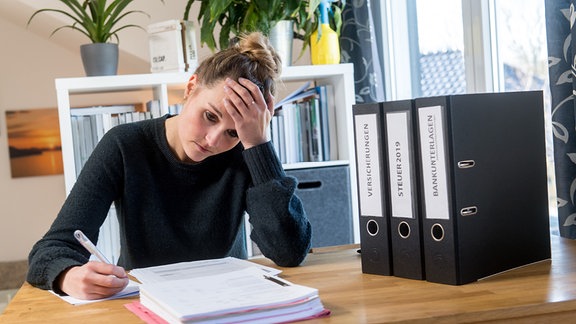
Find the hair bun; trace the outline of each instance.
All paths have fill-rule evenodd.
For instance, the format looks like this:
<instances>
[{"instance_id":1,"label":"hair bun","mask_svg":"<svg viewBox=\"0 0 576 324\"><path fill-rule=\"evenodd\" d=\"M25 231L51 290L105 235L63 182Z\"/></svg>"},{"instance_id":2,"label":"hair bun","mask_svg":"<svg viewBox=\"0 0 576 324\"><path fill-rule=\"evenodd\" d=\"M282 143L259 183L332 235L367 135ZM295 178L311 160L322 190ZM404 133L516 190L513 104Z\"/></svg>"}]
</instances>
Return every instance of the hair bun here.
<instances>
[{"instance_id":1,"label":"hair bun","mask_svg":"<svg viewBox=\"0 0 576 324\"><path fill-rule=\"evenodd\" d=\"M268 69L271 76L275 79L281 74L281 60L277 53L270 43L267 37L265 37L261 32L252 32L252 33L240 35L239 39L240 39L236 46L238 48L239 52L247 56L252 60L258 62L259 65Z\"/></svg>"},{"instance_id":2,"label":"hair bun","mask_svg":"<svg viewBox=\"0 0 576 324\"><path fill-rule=\"evenodd\" d=\"M203 60L196 69L195 72L202 85L212 87L218 82L228 78L235 80L242 78L250 80L258 86L265 97L268 98L268 93L275 97L276 89L276 83L280 76L281 70L281 62L278 55L265 36L258 32L254 32L249 34L245 34L238 37L238 42L225 49L218 52Z\"/></svg>"}]
</instances>

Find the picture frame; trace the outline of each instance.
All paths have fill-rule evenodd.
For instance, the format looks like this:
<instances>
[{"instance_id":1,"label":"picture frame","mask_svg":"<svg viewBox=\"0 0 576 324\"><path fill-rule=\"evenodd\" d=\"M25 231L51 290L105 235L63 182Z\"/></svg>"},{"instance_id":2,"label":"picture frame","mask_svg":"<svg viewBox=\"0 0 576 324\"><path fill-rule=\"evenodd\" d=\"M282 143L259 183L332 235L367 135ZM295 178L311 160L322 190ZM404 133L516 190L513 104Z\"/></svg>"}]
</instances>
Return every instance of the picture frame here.
<instances>
[{"instance_id":1,"label":"picture frame","mask_svg":"<svg viewBox=\"0 0 576 324\"><path fill-rule=\"evenodd\" d=\"M7 138L12 178L16 178L51 175L63 174L63 167L61 143L58 114L58 110L54 108L38 109L8 110L5 111Z\"/></svg>"}]
</instances>

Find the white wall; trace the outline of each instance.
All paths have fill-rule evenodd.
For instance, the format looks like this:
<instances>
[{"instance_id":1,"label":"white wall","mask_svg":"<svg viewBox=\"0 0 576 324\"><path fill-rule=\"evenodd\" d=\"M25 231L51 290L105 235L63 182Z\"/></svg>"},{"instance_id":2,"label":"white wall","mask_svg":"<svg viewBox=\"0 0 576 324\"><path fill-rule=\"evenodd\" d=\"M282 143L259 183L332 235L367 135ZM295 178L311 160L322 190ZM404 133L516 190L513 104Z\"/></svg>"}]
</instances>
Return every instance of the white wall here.
<instances>
[{"instance_id":1,"label":"white wall","mask_svg":"<svg viewBox=\"0 0 576 324\"><path fill-rule=\"evenodd\" d=\"M2 49L0 53L0 262L26 259L31 246L45 233L56 216L65 198L64 181L62 175L21 178L11 179L8 150L5 111L36 108L48 108L57 106L54 79L66 77L80 77L84 76L78 47L87 40L77 32L64 31L50 37L51 31L62 24L57 16L41 15L26 28L26 22L35 9L45 5L57 5L57 1L18 0L0 1L0 42ZM119 74L149 73L147 34L144 31L137 29L129 29L120 34L120 51ZM167 0L164 5L158 0L136 1L132 8L138 10L142 10L150 14L150 18L140 15L133 15L133 23L145 26L149 23L171 19L181 19L187 0ZM210 54L208 48L199 48L200 59ZM293 57L297 58L300 51L301 42L297 41ZM196 18L199 4L195 4L190 17ZM308 64L310 58L304 57L298 60L297 64Z\"/></svg>"},{"instance_id":2,"label":"white wall","mask_svg":"<svg viewBox=\"0 0 576 324\"><path fill-rule=\"evenodd\" d=\"M85 76L78 52L78 46L86 40L71 33L59 33L50 39L49 34L58 23L50 22L48 17L40 17L27 28L26 23L33 9L26 6L31 3L38 7L40 2L27 0L18 2L11 0L0 3L0 43L2 47L0 54L0 262L26 259L29 251L34 243L46 232L59 210L65 198L64 180L62 175L43 176L11 179L8 149L5 111L13 110L57 107L54 78ZM119 74L142 73L149 73L147 42L147 36L144 31L135 29L121 34L120 46L122 51L120 57ZM145 26L156 19L157 21L181 17L180 12L171 17L169 13L160 10L161 4L145 10L153 15L149 19L143 15L141 25ZM166 1L174 6L175 2L186 3L182 1ZM43 4L57 1L42 1Z\"/></svg>"},{"instance_id":3,"label":"white wall","mask_svg":"<svg viewBox=\"0 0 576 324\"><path fill-rule=\"evenodd\" d=\"M56 107L56 98L54 88L54 78L58 76L81 74L82 66L76 62L77 58L75 54L4 20L0 20L0 39L3 49L0 53L0 119L1 123L0 134L0 261L11 261L25 259L32 245L48 228L64 199L64 185L62 176L48 176L11 179L8 151L5 111L33 108L43 108Z\"/></svg>"}]
</instances>

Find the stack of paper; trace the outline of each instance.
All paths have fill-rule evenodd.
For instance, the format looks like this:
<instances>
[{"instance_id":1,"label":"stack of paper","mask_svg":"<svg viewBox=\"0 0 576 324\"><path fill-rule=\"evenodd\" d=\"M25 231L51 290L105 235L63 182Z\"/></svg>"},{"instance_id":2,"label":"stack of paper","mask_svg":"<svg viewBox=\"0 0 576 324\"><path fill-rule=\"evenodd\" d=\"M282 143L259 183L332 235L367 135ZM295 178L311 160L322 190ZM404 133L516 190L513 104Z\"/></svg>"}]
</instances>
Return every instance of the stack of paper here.
<instances>
[{"instance_id":1,"label":"stack of paper","mask_svg":"<svg viewBox=\"0 0 576 324\"><path fill-rule=\"evenodd\" d=\"M128 308L132 310L138 309L142 312L150 311L168 323L189 323L193 322L228 323L232 322L269 323L287 322L323 316L330 313L323 306L316 289L291 283L270 273L274 268L262 267L246 261L239 262L232 258L219 259L219 265L214 265L213 261L200 267L212 268L215 273L198 275L199 267L192 267L193 263L184 263L177 266L178 270L174 271L174 264L170 268L154 267L154 271L140 269L135 273L139 279L144 274L143 283L140 287L140 304ZM184 267L197 274L194 276L185 275ZM161 278L160 274L177 274ZM244 266L241 262L246 262L254 266ZM157 318L146 322L157 322ZM173 280L168 280L169 277L178 278ZM225 268L231 269L231 271L221 270Z\"/></svg>"}]
</instances>

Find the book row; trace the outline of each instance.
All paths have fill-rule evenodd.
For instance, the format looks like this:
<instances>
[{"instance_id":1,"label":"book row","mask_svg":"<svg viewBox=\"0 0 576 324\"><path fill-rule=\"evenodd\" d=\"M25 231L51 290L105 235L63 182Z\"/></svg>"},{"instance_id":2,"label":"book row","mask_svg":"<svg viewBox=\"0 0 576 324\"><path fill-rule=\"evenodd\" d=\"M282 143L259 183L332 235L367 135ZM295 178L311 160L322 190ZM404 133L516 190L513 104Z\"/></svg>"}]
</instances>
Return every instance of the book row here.
<instances>
[{"instance_id":1,"label":"book row","mask_svg":"<svg viewBox=\"0 0 576 324\"><path fill-rule=\"evenodd\" d=\"M465 284L513 268L551 258L550 243L543 99L541 91L471 94L422 98L409 100L353 105L357 169L362 269L364 273L395 276L453 285Z\"/></svg>"},{"instance_id":2,"label":"book row","mask_svg":"<svg viewBox=\"0 0 576 324\"><path fill-rule=\"evenodd\" d=\"M336 154L336 145L331 145L331 138L335 138L334 95L332 85L322 85L307 89L302 88L279 103L271 120L270 133L271 140L282 163L315 162L331 160Z\"/></svg>"},{"instance_id":3,"label":"book row","mask_svg":"<svg viewBox=\"0 0 576 324\"><path fill-rule=\"evenodd\" d=\"M105 133L116 125L128 123L154 118L161 117L161 112L160 105L158 100L153 100L146 103L146 110L137 109L136 105L125 105L103 106L80 108L73 108L70 112L76 168L76 174L78 174L95 147ZM182 105L180 104L169 105L169 113L173 114L177 114L181 111Z\"/></svg>"},{"instance_id":4,"label":"book row","mask_svg":"<svg viewBox=\"0 0 576 324\"><path fill-rule=\"evenodd\" d=\"M334 94L332 84L310 87L310 81L275 105L275 112L270 125L270 138L282 163L314 162L327 161L336 159L337 155ZM135 107L135 105L113 106L103 106L71 109L71 117L77 174L102 136L112 127L116 125L147 119L160 117L162 113L159 100L151 100L146 103L145 107ZM182 104L173 104L168 107L168 113L173 115L181 113Z\"/></svg>"}]
</instances>

